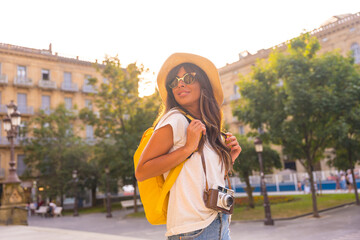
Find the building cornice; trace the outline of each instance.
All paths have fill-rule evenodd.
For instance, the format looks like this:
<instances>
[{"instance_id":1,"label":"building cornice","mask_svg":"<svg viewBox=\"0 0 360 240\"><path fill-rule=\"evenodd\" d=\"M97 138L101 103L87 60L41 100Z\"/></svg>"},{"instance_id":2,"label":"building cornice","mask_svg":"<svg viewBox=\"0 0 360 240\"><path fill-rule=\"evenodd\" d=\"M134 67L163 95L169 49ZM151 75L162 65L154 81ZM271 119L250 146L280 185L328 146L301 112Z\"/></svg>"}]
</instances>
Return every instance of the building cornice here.
<instances>
[{"instance_id":1,"label":"building cornice","mask_svg":"<svg viewBox=\"0 0 360 240\"><path fill-rule=\"evenodd\" d=\"M80 60L79 57L74 58L66 57L62 56L57 53L53 54L51 50L52 49L40 49L30 48L14 45L4 43L0 43L0 53L12 55L23 56L29 58L33 58L56 62L61 62L80 65L87 66L93 66L94 64L98 64L99 67L103 66L103 64L101 64L97 63L97 60L95 63L90 61Z\"/></svg>"},{"instance_id":2,"label":"building cornice","mask_svg":"<svg viewBox=\"0 0 360 240\"><path fill-rule=\"evenodd\" d=\"M335 32L342 30L347 27L354 26L360 24L360 12L350 15L331 23L325 25L308 32L310 35L315 36L319 38L322 38ZM287 41L279 44L273 47L266 49L262 49L258 51L254 54L250 54L247 56L242 58L237 61L227 65L218 69L220 75L222 75L235 70L250 63L254 63L258 58L267 58L273 49L285 49L287 45L291 40Z\"/></svg>"}]
</instances>

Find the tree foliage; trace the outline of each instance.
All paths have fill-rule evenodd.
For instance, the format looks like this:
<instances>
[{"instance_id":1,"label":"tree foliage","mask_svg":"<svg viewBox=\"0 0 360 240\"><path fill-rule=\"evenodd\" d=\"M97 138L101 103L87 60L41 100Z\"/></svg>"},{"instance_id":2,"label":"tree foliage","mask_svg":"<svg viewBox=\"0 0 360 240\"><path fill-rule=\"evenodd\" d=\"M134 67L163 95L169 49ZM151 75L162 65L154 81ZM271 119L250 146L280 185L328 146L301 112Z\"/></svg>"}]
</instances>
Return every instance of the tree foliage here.
<instances>
[{"instance_id":1,"label":"tree foliage","mask_svg":"<svg viewBox=\"0 0 360 240\"><path fill-rule=\"evenodd\" d=\"M141 73L145 71L143 67L135 64L129 64L125 69L121 67L120 60L116 57L105 59L103 68L99 69L107 82L102 83L95 97L95 105L99 112L98 116L93 113L91 109L82 109L80 115L82 120L95 127L95 134L98 139L97 143L94 147L95 151L95 155L93 161L98 168L100 176L104 173L105 166L109 168L111 178L114 184L112 189L117 192L117 180L121 180L125 184L133 183L134 179L134 175L133 156L143 133L147 128L151 126L157 115L160 104L159 97L157 93L151 96L140 98L138 93L138 89ZM90 84L97 85L98 79L89 79Z\"/></svg>"},{"instance_id":2,"label":"tree foliage","mask_svg":"<svg viewBox=\"0 0 360 240\"><path fill-rule=\"evenodd\" d=\"M78 177L81 181L80 187L83 191L88 183L88 174L91 169L87 162L91 152L88 147L77 134L76 129L74 128L77 118L72 112L67 110L64 105L60 105L50 114L46 114L43 110L33 118L31 120L27 131L31 137L26 139L23 143L23 149L26 156L24 160L27 166L27 175L35 176L39 179L38 186L43 187L45 196L52 198L61 197L61 205L63 205L63 197L65 193L68 195L73 192L72 175L73 170L78 170Z\"/></svg>"},{"instance_id":3,"label":"tree foliage","mask_svg":"<svg viewBox=\"0 0 360 240\"><path fill-rule=\"evenodd\" d=\"M315 165L324 155L325 148L331 147L332 137L340 117L347 114L354 104L351 98L359 95L359 86L356 82L358 75L351 57L344 57L335 51L320 55L316 54L320 47L318 40L308 34L304 34L290 41L286 53L275 51L267 61L259 61L253 70L250 76L241 78L239 84L243 98L239 104L235 106L234 113L242 121L249 124L253 128L263 127L266 131L263 138L283 146L284 154L293 159L298 159L305 166L310 178L313 201L314 216L318 217L316 198L312 172Z\"/></svg>"},{"instance_id":4,"label":"tree foliage","mask_svg":"<svg viewBox=\"0 0 360 240\"><path fill-rule=\"evenodd\" d=\"M245 182L246 186L245 190L248 196L249 200L249 207L253 208L255 207L253 198L252 193L252 189L250 183L250 176L255 172L259 172L260 168L258 156L255 150L254 143L249 141L245 137L236 135L238 142L242 148L242 152L237 159L234 164L234 170L238 173L240 178ZM282 166L278 152L270 148L269 146L265 145L263 149L262 157L263 155L263 160L264 174L271 174L274 168L280 169Z\"/></svg>"}]
</instances>

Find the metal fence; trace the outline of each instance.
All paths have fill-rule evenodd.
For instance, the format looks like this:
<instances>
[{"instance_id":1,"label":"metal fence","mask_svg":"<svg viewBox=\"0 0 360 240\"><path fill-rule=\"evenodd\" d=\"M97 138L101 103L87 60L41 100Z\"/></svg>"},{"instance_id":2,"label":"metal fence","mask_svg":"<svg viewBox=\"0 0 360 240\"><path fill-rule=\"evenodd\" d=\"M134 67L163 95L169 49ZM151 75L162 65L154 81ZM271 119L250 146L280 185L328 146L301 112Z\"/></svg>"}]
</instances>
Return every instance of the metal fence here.
<instances>
[{"instance_id":1,"label":"metal fence","mask_svg":"<svg viewBox=\"0 0 360 240\"><path fill-rule=\"evenodd\" d=\"M296 191L303 190L305 185L309 183L309 177L308 173L304 172L289 172L291 171L277 174L271 174L265 175L265 179L267 191L271 192L292 191ZM342 188L344 188L344 181L345 172L337 170L331 171L314 171L313 176L316 188L324 190L335 190L337 185L337 178ZM237 176L231 178L231 183L236 192L245 192L246 184ZM254 175L250 177L250 184L254 192L260 192L260 175ZM354 170L355 175L357 184L360 188L360 168Z\"/></svg>"}]
</instances>

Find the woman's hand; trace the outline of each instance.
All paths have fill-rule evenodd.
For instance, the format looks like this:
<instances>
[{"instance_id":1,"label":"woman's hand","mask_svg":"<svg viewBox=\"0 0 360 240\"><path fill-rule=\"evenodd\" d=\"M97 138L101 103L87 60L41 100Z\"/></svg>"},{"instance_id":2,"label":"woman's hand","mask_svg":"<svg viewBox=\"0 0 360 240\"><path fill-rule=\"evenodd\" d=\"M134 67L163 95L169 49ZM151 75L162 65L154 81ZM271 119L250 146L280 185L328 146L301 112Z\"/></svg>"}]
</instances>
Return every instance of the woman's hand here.
<instances>
[{"instance_id":1,"label":"woman's hand","mask_svg":"<svg viewBox=\"0 0 360 240\"><path fill-rule=\"evenodd\" d=\"M232 163L233 165L236 159L239 155L240 154L242 149L241 148L235 136L228 132L226 135L227 136L225 140L227 146L231 148L231 150L230 154L232 158Z\"/></svg>"},{"instance_id":2,"label":"woman's hand","mask_svg":"<svg viewBox=\"0 0 360 240\"><path fill-rule=\"evenodd\" d=\"M192 120L187 128L187 140L185 145L186 149L187 147L191 153L195 151L197 148L199 144L199 141L201 137L201 132L204 136L206 133L206 129L205 125L199 120L195 119L193 120Z\"/></svg>"}]
</instances>

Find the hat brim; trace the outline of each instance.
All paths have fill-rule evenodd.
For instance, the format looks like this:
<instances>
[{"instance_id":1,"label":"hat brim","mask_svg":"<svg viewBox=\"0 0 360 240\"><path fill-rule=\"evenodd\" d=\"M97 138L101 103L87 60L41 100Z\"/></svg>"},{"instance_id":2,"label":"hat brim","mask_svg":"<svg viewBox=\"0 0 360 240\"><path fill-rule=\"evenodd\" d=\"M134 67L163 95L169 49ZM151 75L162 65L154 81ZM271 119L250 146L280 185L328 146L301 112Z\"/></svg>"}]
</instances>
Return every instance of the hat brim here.
<instances>
[{"instance_id":1,"label":"hat brim","mask_svg":"<svg viewBox=\"0 0 360 240\"><path fill-rule=\"evenodd\" d=\"M167 97L166 83L166 79L170 71L175 67L183 63L191 63L196 65L204 71L208 77L213 90L214 95L217 102L221 107L223 100L223 92L217 68L215 66L211 61L205 58L198 55L186 53L174 53L165 61L160 70L157 77L157 83L159 92L163 103L166 103Z\"/></svg>"}]
</instances>

